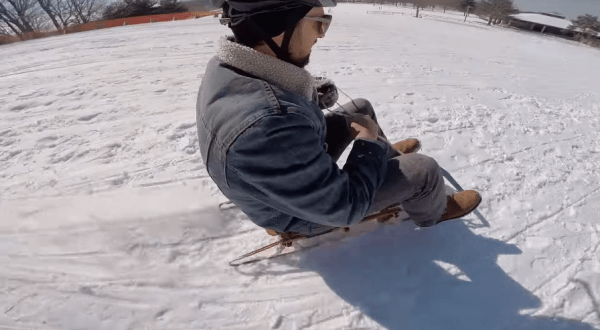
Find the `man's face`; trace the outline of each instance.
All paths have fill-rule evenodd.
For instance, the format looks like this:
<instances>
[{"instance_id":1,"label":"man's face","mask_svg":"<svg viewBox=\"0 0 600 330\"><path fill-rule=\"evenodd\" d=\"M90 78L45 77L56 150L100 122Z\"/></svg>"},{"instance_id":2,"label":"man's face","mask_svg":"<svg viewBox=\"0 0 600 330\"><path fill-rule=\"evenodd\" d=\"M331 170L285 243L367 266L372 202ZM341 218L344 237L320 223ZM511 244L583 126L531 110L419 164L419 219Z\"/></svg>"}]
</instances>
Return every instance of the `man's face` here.
<instances>
[{"instance_id":1,"label":"man's face","mask_svg":"<svg viewBox=\"0 0 600 330\"><path fill-rule=\"evenodd\" d=\"M289 52L290 50L292 64L302 68L308 64L312 48L319 38L323 38L325 36L321 31L321 22L307 19L301 19L299 22L290 41ZM324 9L321 7L315 7L305 17L322 17L324 14Z\"/></svg>"}]
</instances>

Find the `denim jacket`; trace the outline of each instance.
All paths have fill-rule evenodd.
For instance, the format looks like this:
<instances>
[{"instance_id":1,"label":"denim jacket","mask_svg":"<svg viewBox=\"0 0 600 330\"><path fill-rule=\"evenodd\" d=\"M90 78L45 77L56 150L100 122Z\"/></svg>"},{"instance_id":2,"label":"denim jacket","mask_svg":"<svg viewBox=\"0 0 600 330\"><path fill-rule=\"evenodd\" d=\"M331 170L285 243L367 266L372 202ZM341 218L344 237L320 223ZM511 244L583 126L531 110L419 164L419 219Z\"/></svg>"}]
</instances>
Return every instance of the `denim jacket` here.
<instances>
[{"instance_id":1,"label":"denim jacket","mask_svg":"<svg viewBox=\"0 0 600 330\"><path fill-rule=\"evenodd\" d=\"M224 195L242 210L256 225L281 232L294 232L302 234L317 233L333 227L349 226L358 223L370 209L376 190L382 185L386 171L388 146L382 142L357 139L342 170L326 151L326 128L324 116L317 103L313 80L307 71L223 38L218 56L210 60L203 78L197 101L197 124L201 156L210 176Z\"/></svg>"}]
</instances>

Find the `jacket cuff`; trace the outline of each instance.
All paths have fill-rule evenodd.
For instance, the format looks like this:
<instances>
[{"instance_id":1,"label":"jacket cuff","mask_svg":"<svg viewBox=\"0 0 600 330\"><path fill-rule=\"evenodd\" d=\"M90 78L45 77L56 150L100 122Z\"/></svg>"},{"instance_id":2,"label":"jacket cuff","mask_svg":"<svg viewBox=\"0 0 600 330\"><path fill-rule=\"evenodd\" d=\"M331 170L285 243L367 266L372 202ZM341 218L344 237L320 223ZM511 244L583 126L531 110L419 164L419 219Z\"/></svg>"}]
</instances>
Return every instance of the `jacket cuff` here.
<instances>
[{"instance_id":1,"label":"jacket cuff","mask_svg":"<svg viewBox=\"0 0 600 330\"><path fill-rule=\"evenodd\" d=\"M360 148L356 151L366 151L366 153L373 154L376 158L387 156L390 147L388 144L378 140L375 140L359 138L354 141L354 148Z\"/></svg>"},{"instance_id":2,"label":"jacket cuff","mask_svg":"<svg viewBox=\"0 0 600 330\"><path fill-rule=\"evenodd\" d=\"M383 142L367 139L356 139L352 149L344 166L344 170L348 171L352 175L356 177L360 177L366 189L369 203L363 213L363 217L370 207L376 191L383 185L387 170L388 153L389 145Z\"/></svg>"}]
</instances>

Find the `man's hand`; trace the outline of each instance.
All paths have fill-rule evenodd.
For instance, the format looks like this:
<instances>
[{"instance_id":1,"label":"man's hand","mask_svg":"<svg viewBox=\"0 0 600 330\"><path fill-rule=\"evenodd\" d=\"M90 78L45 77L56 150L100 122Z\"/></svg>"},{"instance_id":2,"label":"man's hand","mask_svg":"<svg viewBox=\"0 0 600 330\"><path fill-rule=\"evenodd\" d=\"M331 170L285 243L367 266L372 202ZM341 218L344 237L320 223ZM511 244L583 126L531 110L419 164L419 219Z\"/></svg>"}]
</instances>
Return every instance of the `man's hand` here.
<instances>
[{"instance_id":1,"label":"man's hand","mask_svg":"<svg viewBox=\"0 0 600 330\"><path fill-rule=\"evenodd\" d=\"M351 117L350 132L354 139L362 138L364 139L377 140L379 129L379 125L368 116L361 114L356 114Z\"/></svg>"}]
</instances>

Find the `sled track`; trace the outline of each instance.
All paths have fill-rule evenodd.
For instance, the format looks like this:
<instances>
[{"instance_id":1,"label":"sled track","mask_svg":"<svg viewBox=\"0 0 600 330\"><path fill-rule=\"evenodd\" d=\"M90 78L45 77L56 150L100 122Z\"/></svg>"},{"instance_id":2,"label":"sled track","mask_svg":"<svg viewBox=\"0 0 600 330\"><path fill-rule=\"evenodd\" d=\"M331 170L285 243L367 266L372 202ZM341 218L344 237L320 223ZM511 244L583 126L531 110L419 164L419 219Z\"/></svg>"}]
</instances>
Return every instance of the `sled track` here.
<instances>
[{"instance_id":1,"label":"sled track","mask_svg":"<svg viewBox=\"0 0 600 330\"><path fill-rule=\"evenodd\" d=\"M595 194L600 191L600 187L588 193L576 201L560 208L560 209L553 213L542 217L536 221L528 225L522 229L513 234L509 237L504 240L506 242L512 241L523 233L550 219L556 218L560 214L567 209L576 205L585 200L589 197Z\"/></svg>"}]
</instances>

